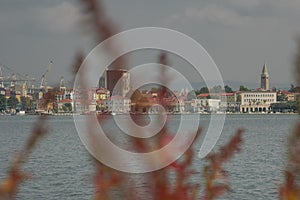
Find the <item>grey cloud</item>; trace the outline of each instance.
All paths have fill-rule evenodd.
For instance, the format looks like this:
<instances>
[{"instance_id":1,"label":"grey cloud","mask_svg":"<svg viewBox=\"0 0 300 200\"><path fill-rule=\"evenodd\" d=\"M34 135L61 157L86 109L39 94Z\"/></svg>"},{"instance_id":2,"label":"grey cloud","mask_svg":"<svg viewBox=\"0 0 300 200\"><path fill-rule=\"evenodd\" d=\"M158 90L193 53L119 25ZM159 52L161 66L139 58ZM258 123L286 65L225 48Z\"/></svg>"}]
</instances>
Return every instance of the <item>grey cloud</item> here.
<instances>
[{"instance_id":1,"label":"grey cloud","mask_svg":"<svg viewBox=\"0 0 300 200\"><path fill-rule=\"evenodd\" d=\"M75 31L81 17L80 8L79 10L78 5L72 3L67 1L66 1L61 2L61 3L46 7L41 7L36 9L34 14L35 14L37 24L47 31L49 31L55 33L70 33L74 31Z\"/></svg>"},{"instance_id":2,"label":"grey cloud","mask_svg":"<svg viewBox=\"0 0 300 200\"><path fill-rule=\"evenodd\" d=\"M186 9L184 15L184 17L186 17L191 20L201 21L205 21L213 23L221 24L225 26L234 26L243 24L245 21L249 21L252 20L248 17L243 17L233 10L228 9L222 6L219 6L215 4L213 4L202 8L198 8L192 7Z\"/></svg>"},{"instance_id":3,"label":"grey cloud","mask_svg":"<svg viewBox=\"0 0 300 200\"><path fill-rule=\"evenodd\" d=\"M230 3L235 6L247 8L253 8L258 6L261 5L261 0L230 0Z\"/></svg>"}]
</instances>

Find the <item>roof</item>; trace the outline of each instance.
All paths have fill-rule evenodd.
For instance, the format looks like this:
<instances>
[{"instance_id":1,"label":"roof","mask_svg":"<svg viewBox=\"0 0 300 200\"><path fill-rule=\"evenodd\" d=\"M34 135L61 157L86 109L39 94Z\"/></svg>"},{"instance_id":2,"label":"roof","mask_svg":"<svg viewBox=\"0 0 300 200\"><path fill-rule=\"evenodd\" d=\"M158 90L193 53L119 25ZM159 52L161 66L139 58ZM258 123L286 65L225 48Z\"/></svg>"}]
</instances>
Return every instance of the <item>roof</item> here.
<instances>
[{"instance_id":1,"label":"roof","mask_svg":"<svg viewBox=\"0 0 300 200\"><path fill-rule=\"evenodd\" d=\"M211 94L207 93L203 93L196 96L200 97L207 97Z\"/></svg>"},{"instance_id":2,"label":"roof","mask_svg":"<svg viewBox=\"0 0 300 200\"><path fill-rule=\"evenodd\" d=\"M278 92L272 91L240 91L240 94L247 93L276 93Z\"/></svg>"},{"instance_id":3,"label":"roof","mask_svg":"<svg viewBox=\"0 0 300 200\"><path fill-rule=\"evenodd\" d=\"M222 93L219 95L228 96L234 96L234 95L233 91L232 93Z\"/></svg>"},{"instance_id":4,"label":"roof","mask_svg":"<svg viewBox=\"0 0 300 200\"><path fill-rule=\"evenodd\" d=\"M295 94L293 92L285 91L281 91L278 93L285 94Z\"/></svg>"},{"instance_id":5,"label":"roof","mask_svg":"<svg viewBox=\"0 0 300 200\"><path fill-rule=\"evenodd\" d=\"M235 93L203 93L196 96L201 97L216 96L234 96Z\"/></svg>"},{"instance_id":6,"label":"roof","mask_svg":"<svg viewBox=\"0 0 300 200\"><path fill-rule=\"evenodd\" d=\"M263 66L262 74L268 74L267 68L265 63Z\"/></svg>"}]
</instances>

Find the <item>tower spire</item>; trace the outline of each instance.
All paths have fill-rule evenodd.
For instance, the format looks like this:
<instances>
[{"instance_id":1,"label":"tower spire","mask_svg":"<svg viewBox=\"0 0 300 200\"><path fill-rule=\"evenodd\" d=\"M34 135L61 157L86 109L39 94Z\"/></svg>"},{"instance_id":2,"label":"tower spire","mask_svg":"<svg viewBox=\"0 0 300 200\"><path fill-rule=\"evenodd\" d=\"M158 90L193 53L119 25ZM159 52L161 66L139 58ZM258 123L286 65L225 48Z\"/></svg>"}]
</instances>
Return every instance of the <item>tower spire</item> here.
<instances>
[{"instance_id":1,"label":"tower spire","mask_svg":"<svg viewBox=\"0 0 300 200\"><path fill-rule=\"evenodd\" d=\"M269 91L269 75L267 69L266 64L264 63L261 76L261 87L262 89L267 91L268 89Z\"/></svg>"},{"instance_id":2,"label":"tower spire","mask_svg":"<svg viewBox=\"0 0 300 200\"><path fill-rule=\"evenodd\" d=\"M262 74L268 74L267 68L265 62L263 66Z\"/></svg>"}]
</instances>

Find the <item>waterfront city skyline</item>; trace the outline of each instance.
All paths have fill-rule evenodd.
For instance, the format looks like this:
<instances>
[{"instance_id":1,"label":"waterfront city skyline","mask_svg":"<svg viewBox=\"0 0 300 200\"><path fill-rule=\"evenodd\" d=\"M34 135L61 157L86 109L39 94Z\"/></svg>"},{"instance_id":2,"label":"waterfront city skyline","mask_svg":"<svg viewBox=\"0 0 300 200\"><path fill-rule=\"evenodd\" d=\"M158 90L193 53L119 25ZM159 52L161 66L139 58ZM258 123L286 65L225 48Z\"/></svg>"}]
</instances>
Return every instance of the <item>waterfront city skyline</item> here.
<instances>
[{"instance_id":1,"label":"waterfront city skyline","mask_svg":"<svg viewBox=\"0 0 300 200\"><path fill-rule=\"evenodd\" d=\"M208 1L152 0L41 0L0 0L0 137L0 199L40 199L45 197L56 200L64 199L147 200L167 200L226 199L234 200L271 199L300 200L300 77L300 0L212 0Z\"/></svg>"},{"instance_id":2,"label":"waterfront city skyline","mask_svg":"<svg viewBox=\"0 0 300 200\"><path fill-rule=\"evenodd\" d=\"M298 1L291 0L283 2L278 0L274 1L239 1L231 0L220 3L215 1L205 2L192 1L185 3L179 1L162 3L157 1L150 3L130 0L120 2L114 1L105 1L108 15L117 22L120 30L126 30L131 28L147 26L159 26L178 30L190 36L199 42L210 54L217 64L225 82L243 82L249 87L260 82L258 75L264 62L267 64L271 76L270 85L277 87L284 85L288 87L293 82L292 64L291 60L295 46L295 36L300 32L297 23L300 7ZM54 63L49 81L57 84L62 74L67 80L71 79L70 67L77 49L84 49L87 53L94 45L80 20L80 7L76 1L51 1L47 0L42 2L30 1L25 2L19 1L1 1L0 6L1 13L0 62L11 67L22 74L28 74L39 80L51 59ZM141 63L152 61L156 61L155 53L145 54L137 61L133 60L130 64ZM177 65L177 61L171 64Z\"/></svg>"}]
</instances>

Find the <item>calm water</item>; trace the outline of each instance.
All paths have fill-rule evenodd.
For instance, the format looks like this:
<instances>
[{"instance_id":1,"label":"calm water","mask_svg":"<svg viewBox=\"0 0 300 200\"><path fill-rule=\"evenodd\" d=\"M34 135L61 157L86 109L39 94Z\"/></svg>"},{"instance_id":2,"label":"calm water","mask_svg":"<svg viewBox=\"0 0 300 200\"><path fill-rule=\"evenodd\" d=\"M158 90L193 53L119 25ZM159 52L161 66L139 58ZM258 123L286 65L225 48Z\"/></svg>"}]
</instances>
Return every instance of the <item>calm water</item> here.
<instances>
[{"instance_id":1,"label":"calm water","mask_svg":"<svg viewBox=\"0 0 300 200\"><path fill-rule=\"evenodd\" d=\"M232 192L223 199L249 200L256 199L276 199L278 186L282 180L284 165L287 135L288 136L298 117L295 115L232 115L227 117L225 125L217 146L223 145L235 131L239 127L244 127L246 130L243 151L235 156L233 160L226 167L230 173L232 188ZM74 123L72 117L64 116L50 117L48 124L52 132L42 140L32 155L30 161L26 166L26 170L33 173L34 178L22 185L22 189L18 195L18 199L23 199L27 200L32 199L74 199L78 200L87 199L92 199L93 189L92 184L93 162L81 143L75 129ZM28 136L33 125L36 120L36 116L0 116L0 179L4 177L12 158L13 154L23 145L25 140ZM135 175L131 177L138 179L137 187L143 187L143 176ZM203 116L201 119L201 123L205 128L209 122L209 116ZM121 131L113 127L107 121L106 126L112 128L111 133L118 135ZM194 164L196 169L200 169L202 165L202 160L197 160ZM175 116L170 126L176 127L179 118ZM192 181L197 182L201 182L201 173L197 176L194 176Z\"/></svg>"}]
</instances>

